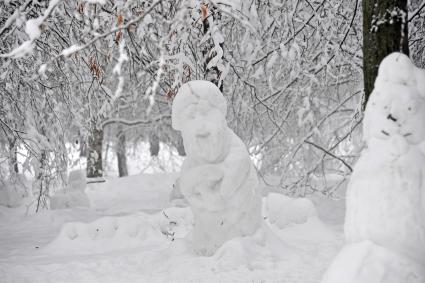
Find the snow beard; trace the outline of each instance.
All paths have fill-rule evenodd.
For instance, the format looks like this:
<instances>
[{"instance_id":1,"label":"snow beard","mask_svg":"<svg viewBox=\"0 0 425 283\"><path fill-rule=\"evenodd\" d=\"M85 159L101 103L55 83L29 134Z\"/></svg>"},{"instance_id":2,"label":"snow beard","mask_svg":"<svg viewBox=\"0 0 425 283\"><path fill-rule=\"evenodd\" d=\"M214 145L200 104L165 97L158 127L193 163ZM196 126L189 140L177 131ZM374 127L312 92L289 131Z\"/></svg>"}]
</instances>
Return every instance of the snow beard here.
<instances>
[{"instance_id":1,"label":"snow beard","mask_svg":"<svg viewBox=\"0 0 425 283\"><path fill-rule=\"evenodd\" d=\"M230 142L230 138L229 131L225 122L225 120L215 124L211 123L203 124L203 128L188 129L182 132L185 150L190 157L202 163L218 163L223 161L229 152Z\"/></svg>"}]
</instances>

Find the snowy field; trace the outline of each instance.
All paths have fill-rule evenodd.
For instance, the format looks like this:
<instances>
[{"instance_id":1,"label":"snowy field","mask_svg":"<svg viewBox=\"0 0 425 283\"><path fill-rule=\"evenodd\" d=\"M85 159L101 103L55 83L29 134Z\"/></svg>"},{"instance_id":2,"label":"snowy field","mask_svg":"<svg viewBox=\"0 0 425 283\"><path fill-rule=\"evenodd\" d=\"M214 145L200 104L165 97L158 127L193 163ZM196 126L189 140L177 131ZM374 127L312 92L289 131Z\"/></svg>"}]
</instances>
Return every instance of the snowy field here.
<instances>
[{"instance_id":1,"label":"snowy field","mask_svg":"<svg viewBox=\"0 0 425 283\"><path fill-rule=\"evenodd\" d=\"M303 199L294 200L281 195L274 195L264 198L263 205L264 224L260 231L250 237L238 238L226 243L211 257L196 256L191 249L190 231L194 225L190 208L173 207L167 200L177 173L167 174L145 174L121 178L111 178L101 184L91 184L86 190L92 206L88 209L80 208L44 211L35 215L25 216L25 209L0 207L0 282L44 282L243 282L282 282L297 283L320 282L322 276L343 243L342 227L344 211L344 201L331 201L314 195L311 201ZM269 189L264 187L265 195Z\"/></svg>"}]
</instances>

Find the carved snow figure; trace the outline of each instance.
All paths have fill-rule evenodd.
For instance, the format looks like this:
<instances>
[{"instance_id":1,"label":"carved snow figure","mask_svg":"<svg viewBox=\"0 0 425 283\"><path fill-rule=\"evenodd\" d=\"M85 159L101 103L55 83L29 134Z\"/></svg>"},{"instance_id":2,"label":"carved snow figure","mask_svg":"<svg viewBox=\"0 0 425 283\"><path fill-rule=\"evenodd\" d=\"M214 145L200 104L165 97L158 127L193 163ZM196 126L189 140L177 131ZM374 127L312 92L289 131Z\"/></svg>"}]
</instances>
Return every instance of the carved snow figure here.
<instances>
[{"instance_id":1,"label":"carved snow figure","mask_svg":"<svg viewBox=\"0 0 425 283\"><path fill-rule=\"evenodd\" d=\"M196 252L202 255L211 255L226 241L235 237L253 234L260 227L261 213L261 197L259 192L257 175L244 144L227 125L226 119L227 105L226 100L215 85L207 81L192 81L183 85L178 92L173 102L172 111L172 125L174 129L181 131L187 156L182 168L181 175L177 181L173 193L174 198L184 196L193 211L194 217L193 244Z\"/></svg>"},{"instance_id":2,"label":"carved snow figure","mask_svg":"<svg viewBox=\"0 0 425 283\"><path fill-rule=\"evenodd\" d=\"M390 54L381 64L375 86L367 105L364 118L364 139L367 145L356 165L348 186L346 199L347 209L344 229L347 244L334 261L325 276L323 282L366 283L364 282L383 283L392 282L397 283L412 282L425 283L425 156L418 145L425 140L425 98L420 95L416 78L414 76L415 68L406 55Z\"/></svg>"}]
</instances>

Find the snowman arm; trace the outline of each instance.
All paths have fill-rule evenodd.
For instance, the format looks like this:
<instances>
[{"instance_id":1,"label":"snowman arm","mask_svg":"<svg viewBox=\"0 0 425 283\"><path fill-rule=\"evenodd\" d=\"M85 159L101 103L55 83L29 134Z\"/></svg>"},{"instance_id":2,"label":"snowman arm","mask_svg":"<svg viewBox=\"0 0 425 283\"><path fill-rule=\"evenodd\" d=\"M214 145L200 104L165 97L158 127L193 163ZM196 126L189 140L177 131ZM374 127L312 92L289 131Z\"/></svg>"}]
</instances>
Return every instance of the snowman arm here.
<instances>
[{"instance_id":1,"label":"snowman arm","mask_svg":"<svg viewBox=\"0 0 425 283\"><path fill-rule=\"evenodd\" d=\"M223 173L219 165L209 164L197 166L188 169L184 171L179 179L179 185L181 192L185 195L192 194L196 188L201 189L203 187L208 187L212 184L220 181L223 177Z\"/></svg>"},{"instance_id":2,"label":"snowman arm","mask_svg":"<svg viewBox=\"0 0 425 283\"><path fill-rule=\"evenodd\" d=\"M223 170L225 173L221 184L220 189L221 194L225 199L232 196L241 186L243 183L249 176L251 165L251 161L248 155L244 156L236 155L231 154L225 162Z\"/></svg>"}]
</instances>

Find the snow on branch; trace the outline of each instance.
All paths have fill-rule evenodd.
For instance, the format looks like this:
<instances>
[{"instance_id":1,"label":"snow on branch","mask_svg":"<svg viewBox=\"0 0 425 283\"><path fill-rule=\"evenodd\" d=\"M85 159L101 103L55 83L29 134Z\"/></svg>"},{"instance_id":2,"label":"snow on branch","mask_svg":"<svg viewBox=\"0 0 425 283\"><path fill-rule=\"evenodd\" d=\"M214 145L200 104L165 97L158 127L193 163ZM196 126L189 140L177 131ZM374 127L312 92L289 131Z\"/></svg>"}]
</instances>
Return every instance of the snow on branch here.
<instances>
[{"instance_id":1,"label":"snow on branch","mask_svg":"<svg viewBox=\"0 0 425 283\"><path fill-rule=\"evenodd\" d=\"M109 125L114 124L121 124L129 126L141 125L145 125L160 121L164 119L171 119L171 115L167 114L165 115L161 115L157 117L149 119L143 119L129 120L122 118L111 118L107 120L102 123L102 127L104 128Z\"/></svg>"},{"instance_id":2,"label":"snow on branch","mask_svg":"<svg viewBox=\"0 0 425 283\"><path fill-rule=\"evenodd\" d=\"M45 11L42 16L34 19L27 20L25 28L25 31L29 38L29 40L25 41L19 46L10 52L5 54L0 54L0 57L6 58L8 57L16 59L31 54L33 50L35 40L39 38L41 34L40 26L43 24L62 0L51 0L48 7ZM1 34L5 28L9 27L12 21L8 21L2 29L0 33ZM12 19L16 18L15 13L12 15Z\"/></svg>"}]
</instances>

